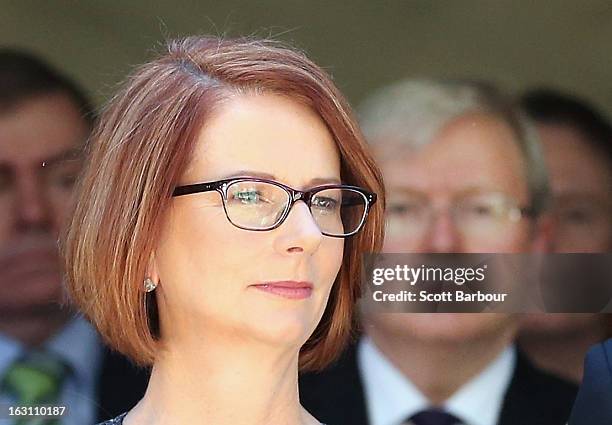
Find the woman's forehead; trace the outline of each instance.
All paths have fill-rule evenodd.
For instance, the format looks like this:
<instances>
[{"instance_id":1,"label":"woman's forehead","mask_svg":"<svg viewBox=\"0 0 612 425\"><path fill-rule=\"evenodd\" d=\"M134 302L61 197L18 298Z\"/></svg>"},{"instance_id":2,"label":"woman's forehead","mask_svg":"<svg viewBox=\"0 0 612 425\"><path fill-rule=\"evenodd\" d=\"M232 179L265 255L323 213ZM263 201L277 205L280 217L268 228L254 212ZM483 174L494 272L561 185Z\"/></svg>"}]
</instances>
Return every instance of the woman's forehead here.
<instances>
[{"instance_id":1,"label":"woman's forehead","mask_svg":"<svg viewBox=\"0 0 612 425\"><path fill-rule=\"evenodd\" d=\"M204 179L218 179L243 170L248 170L273 175L280 179L289 180L294 183L308 181L314 178L338 178L340 171L339 153L335 142L322 119L316 113L306 106L283 96L268 94L236 97L227 103L210 118L199 133L190 166L185 174L185 178Z\"/></svg>"}]
</instances>

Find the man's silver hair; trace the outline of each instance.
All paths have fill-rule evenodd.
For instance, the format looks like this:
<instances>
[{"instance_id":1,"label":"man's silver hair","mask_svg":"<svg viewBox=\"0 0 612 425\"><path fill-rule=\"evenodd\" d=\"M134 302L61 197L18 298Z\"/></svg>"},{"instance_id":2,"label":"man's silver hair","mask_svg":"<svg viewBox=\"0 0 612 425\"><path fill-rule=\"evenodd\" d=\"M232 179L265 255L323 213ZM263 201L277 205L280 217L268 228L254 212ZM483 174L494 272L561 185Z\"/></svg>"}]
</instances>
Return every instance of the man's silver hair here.
<instances>
[{"instance_id":1,"label":"man's silver hair","mask_svg":"<svg viewBox=\"0 0 612 425\"><path fill-rule=\"evenodd\" d=\"M458 117L473 113L490 114L504 121L515 133L518 146L525 160L527 181L533 211L538 215L546 206L550 193L548 177L542 152L535 127L510 97L506 96L494 86L483 82L459 80L404 80L385 87L377 91L365 100L359 110L361 126L369 143L376 148L387 143L399 144L417 149L431 143L442 128Z\"/></svg>"}]
</instances>

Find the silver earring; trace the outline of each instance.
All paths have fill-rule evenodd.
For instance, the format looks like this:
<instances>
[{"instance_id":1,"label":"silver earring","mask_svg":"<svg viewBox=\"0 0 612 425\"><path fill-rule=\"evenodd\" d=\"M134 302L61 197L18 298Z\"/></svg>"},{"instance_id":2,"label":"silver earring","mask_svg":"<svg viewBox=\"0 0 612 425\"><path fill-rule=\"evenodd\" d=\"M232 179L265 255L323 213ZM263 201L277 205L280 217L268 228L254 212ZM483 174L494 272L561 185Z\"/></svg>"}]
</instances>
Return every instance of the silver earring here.
<instances>
[{"instance_id":1,"label":"silver earring","mask_svg":"<svg viewBox=\"0 0 612 425\"><path fill-rule=\"evenodd\" d=\"M151 292L156 289L157 285L158 284L151 279L152 278L146 277L144 281L144 287L146 292Z\"/></svg>"}]
</instances>

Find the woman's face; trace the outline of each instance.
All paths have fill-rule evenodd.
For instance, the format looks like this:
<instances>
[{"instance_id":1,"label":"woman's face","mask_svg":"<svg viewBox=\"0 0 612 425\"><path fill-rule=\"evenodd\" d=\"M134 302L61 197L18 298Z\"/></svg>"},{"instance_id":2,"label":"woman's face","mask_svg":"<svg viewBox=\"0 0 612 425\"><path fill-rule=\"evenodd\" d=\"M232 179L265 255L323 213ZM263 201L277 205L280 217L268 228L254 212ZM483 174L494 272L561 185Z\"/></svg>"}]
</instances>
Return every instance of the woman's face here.
<instances>
[{"instance_id":1,"label":"woman's face","mask_svg":"<svg viewBox=\"0 0 612 425\"><path fill-rule=\"evenodd\" d=\"M327 237L321 234L306 204L301 201L295 203L284 223L273 231L245 231L232 225L226 217L220 193L212 191L173 198L169 212L164 221L154 257L152 277L160 282L157 293L163 339L171 344L173 340L223 338L230 342L248 340L299 347L307 340L322 316L333 283L340 268L343 254L343 239ZM200 132L192 161L183 175L180 184L214 181L238 175L269 178L297 189L305 189L340 179L340 160L335 142L321 118L309 108L288 98L271 94L234 97L217 110ZM269 282L293 281L312 286L312 291L301 289L292 297L283 289L271 292Z\"/></svg>"}]
</instances>

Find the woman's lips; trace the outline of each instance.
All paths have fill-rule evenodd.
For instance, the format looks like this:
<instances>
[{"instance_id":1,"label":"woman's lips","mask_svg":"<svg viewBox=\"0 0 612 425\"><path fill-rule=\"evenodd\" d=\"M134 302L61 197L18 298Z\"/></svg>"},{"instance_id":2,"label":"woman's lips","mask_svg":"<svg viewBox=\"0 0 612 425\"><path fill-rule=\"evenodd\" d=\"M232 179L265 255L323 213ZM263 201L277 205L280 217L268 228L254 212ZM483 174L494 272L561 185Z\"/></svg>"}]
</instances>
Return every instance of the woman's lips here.
<instances>
[{"instance_id":1,"label":"woman's lips","mask_svg":"<svg viewBox=\"0 0 612 425\"><path fill-rule=\"evenodd\" d=\"M313 285L311 282L299 281L278 281L274 282L265 282L260 284L250 285L259 290L290 299L304 299L310 297L313 289Z\"/></svg>"}]
</instances>

